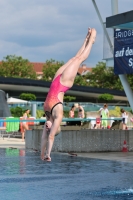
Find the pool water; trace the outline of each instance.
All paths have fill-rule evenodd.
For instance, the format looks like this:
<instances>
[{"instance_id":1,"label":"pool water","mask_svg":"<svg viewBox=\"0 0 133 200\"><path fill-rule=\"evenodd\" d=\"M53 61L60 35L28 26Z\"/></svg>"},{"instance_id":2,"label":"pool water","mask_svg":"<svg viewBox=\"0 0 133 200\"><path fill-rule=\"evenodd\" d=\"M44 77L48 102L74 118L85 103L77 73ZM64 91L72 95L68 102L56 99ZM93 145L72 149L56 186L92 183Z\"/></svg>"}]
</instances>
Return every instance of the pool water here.
<instances>
[{"instance_id":1,"label":"pool water","mask_svg":"<svg viewBox=\"0 0 133 200\"><path fill-rule=\"evenodd\" d=\"M44 200L42 199L51 200L103 200L101 199L110 200L115 200L113 199L124 200L133 199L133 163L120 162L107 160L93 159L78 157L72 157L66 154L56 153L52 153L52 162L47 162L40 159L40 152L29 151L14 149L0 149L0 200Z\"/></svg>"}]
</instances>

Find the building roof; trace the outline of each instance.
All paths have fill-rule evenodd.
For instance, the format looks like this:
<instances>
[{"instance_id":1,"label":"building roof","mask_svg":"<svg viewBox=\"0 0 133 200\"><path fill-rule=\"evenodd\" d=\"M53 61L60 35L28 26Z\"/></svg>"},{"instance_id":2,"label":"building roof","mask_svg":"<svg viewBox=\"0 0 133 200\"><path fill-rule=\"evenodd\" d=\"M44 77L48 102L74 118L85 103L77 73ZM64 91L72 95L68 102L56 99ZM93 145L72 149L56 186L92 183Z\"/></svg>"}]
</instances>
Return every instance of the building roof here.
<instances>
[{"instance_id":1,"label":"building roof","mask_svg":"<svg viewBox=\"0 0 133 200\"><path fill-rule=\"evenodd\" d=\"M44 67L45 63L37 62L30 62L33 66L33 68L35 71L37 75L42 75L43 74L42 69L43 71L43 65ZM88 67L84 64L80 67L79 66L78 74L82 75L86 75L87 72L91 72L92 70L92 68ZM1 64L3 62L1 61L0 61Z\"/></svg>"},{"instance_id":2,"label":"building roof","mask_svg":"<svg viewBox=\"0 0 133 200\"><path fill-rule=\"evenodd\" d=\"M86 67L87 68L81 67L80 67L78 71L79 74L81 75L85 75L87 73L92 71L92 68Z\"/></svg>"},{"instance_id":3,"label":"building roof","mask_svg":"<svg viewBox=\"0 0 133 200\"><path fill-rule=\"evenodd\" d=\"M33 65L34 71L35 69L36 74L42 74L42 70L45 63L41 63L33 62L29 62Z\"/></svg>"},{"instance_id":4,"label":"building roof","mask_svg":"<svg viewBox=\"0 0 133 200\"><path fill-rule=\"evenodd\" d=\"M45 63L29 62L34 65L33 66L33 67L37 75L38 74L43 74L42 71L43 67ZM85 66L87 65L83 65L79 68L78 73L78 74L83 75L84 75L88 72L91 72L92 70L92 68Z\"/></svg>"}]
</instances>

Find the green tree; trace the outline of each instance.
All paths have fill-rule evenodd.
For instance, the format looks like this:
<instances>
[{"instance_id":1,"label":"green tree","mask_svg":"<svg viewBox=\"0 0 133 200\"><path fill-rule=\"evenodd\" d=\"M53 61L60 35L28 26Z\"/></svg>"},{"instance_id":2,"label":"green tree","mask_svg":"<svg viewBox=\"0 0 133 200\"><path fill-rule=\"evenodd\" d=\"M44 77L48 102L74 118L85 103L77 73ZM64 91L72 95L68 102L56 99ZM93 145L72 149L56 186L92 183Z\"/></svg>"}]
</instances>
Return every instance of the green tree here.
<instances>
[{"instance_id":1,"label":"green tree","mask_svg":"<svg viewBox=\"0 0 133 200\"><path fill-rule=\"evenodd\" d=\"M127 78L130 85L133 91L133 74L129 74L128 76L127 74Z\"/></svg>"},{"instance_id":2,"label":"green tree","mask_svg":"<svg viewBox=\"0 0 133 200\"><path fill-rule=\"evenodd\" d=\"M37 119L42 117L44 113L44 111L42 110L37 110L36 113L36 117Z\"/></svg>"},{"instance_id":3,"label":"green tree","mask_svg":"<svg viewBox=\"0 0 133 200\"><path fill-rule=\"evenodd\" d=\"M14 108L10 108L11 114L13 117L19 117L23 116L24 110L24 109L20 107L16 107Z\"/></svg>"},{"instance_id":4,"label":"green tree","mask_svg":"<svg viewBox=\"0 0 133 200\"><path fill-rule=\"evenodd\" d=\"M75 86L76 85L87 86L88 84L87 79L86 81L86 77L80 75L76 76L76 77L74 81Z\"/></svg>"},{"instance_id":5,"label":"green tree","mask_svg":"<svg viewBox=\"0 0 133 200\"><path fill-rule=\"evenodd\" d=\"M66 102L70 102L76 100L76 97L70 96L64 96L64 101Z\"/></svg>"},{"instance_id":6,"label":"green tree","mask_svg":"<svg viewBox=\"0 0 133 200\"><path fill-rule=\"evenodd\" d=\"M113 67L111 67L107 68L105 63L103 62L98 62L98 63L95 68L92 68L92 72L87 73L87 74L85 78L88 79L88 86L96 87L101 88L105 88L114 89L123 90L123 89L122 85L118 76L114 74L114 70Z\"/></svg>"},{"instance_id":7,"label":"green tree","mask_svg":"<svg viewBox=\"0 0 133 200\"><path fill-rule=\"evenodd\" d=\"M36 73L33 68L33 65L26 59L24 59L20 56L11 55L7 55L2 61L2 63L0 65L0 76L8 77L23 78L27 78L36 79Z\"/></svg>"},{"instance_id":8,"label":"green tree","mask_svg":"<svg viewBox=\"0 0 133 200\"><path fill-rule=\"evenodd\" d=\"M64 62L54 61L56 60L51 59L49 60L47 60L43 67L43 75L42 79L46 81L52 81L57 70L63 65L64 65Z\"/></svg>"},{"instance_id":9,"label":"green tree","mask_svg":"<svg viewBox=\"0 0 133 200\"><path fill-rule=\"evenodd\" d=\"M105 93L100 95L99 95L98 99L104 101L108 102L109 101L113 100L114 96L113 98L113 95Z\"/></svg>"},{"instance_id":10,"label":"green tree","mask_svg":"<svg viewBox=\"0 0 133 200\"><path fill-rule=\"evenodd\" d=\"M28 93L23 93L19 95L19 98L25 100L29 101L33 101L36 100L36 96L34 94Z\"/></svg>"},{"instance_id":11,"label":"green tree","mask_svg":"<svg viewBox=\"0 0 133 200\"><path fill-rule=\"evenodd\" d=\"M120 109L122 109L120 107L116 106L114 110L109 110L109 115L112 117L121 117L121 113Z\"/></svg>"}]
</instances>

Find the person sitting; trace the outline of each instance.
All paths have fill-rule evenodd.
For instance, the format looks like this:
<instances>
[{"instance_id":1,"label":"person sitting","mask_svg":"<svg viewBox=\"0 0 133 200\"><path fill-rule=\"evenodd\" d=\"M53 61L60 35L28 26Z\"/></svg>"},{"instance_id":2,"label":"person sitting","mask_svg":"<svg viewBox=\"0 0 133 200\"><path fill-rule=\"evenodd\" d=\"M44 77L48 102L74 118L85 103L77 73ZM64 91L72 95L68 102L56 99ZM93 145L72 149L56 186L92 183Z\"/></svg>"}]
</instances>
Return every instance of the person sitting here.
<instances>
[{"instance_id":1,"label":"person sitting","mask_svg":"<svg viewBox=\"0 0 133 200\"><path fill-rule=\"evenodd\" d=\"M98 116L96 119L95 129L100 129L101 127L101 120Z\"/></svg>"},{"instance_id":2,"label":"person sitting","mask_svg":"<svg viewBox=\"0 0 133 200\"><path fill-rule=\"evenodd\" d=\"M82 63L87 59L90 53L92 46L95 41L96 35L96 31L93 27L92 29L88 29L88 32L86 37L82 46L78 52L75 57L71 58L68 62L58 69L52 82L47 96L44 105L44 109L46 116L46 122L44 126L41 143L41 158L42 160L51 161L51 157L50 157L53 144L55 136L60 130L60 125L62 121L63 115L63 101L64 93L72 87L79 68Z\"/></svg>"},{"instance_id":3,"label":"person sitting","mask_svg":"<svg viewBox=\"0 0 133 200\"><path fill-rule=\"evenodd\" d=\"M75 106L73 104L69 112L69 118L74 118L75 114Z\"/></svg>"}]
</instances>

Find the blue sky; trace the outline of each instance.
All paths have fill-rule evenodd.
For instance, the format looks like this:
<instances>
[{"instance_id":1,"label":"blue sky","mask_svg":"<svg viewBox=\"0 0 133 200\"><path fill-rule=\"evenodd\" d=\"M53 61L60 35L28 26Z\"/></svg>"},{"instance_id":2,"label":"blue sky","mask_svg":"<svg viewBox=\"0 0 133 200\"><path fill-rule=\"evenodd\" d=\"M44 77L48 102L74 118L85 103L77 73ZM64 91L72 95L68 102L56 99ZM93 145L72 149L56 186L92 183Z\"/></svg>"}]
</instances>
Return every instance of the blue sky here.
<instances>
[{"instance_id":1,"label":"blue sky","mask_svg":"<svg viewBox=\"0 0 133 200\"><path fill-rule=\"evenodd\" d=\"M65 1L61 0L29 0L31 1L23 0L0 0L0 6L1 10L0 15L0 25L1 29L0 34L0 60L2 60L5 56L10 55L22 56L23 58L27 59L31 62L44 62L48 59L53 59L65 62L75 55L78 50L82 44L87 32L88 27L94 27L97 31L97 36L96 41L89 57L84 63L89 67L95 67L96 64L103 59L103 31L95 10L93 4L91 0L69 0ZM99 9L104 22L107 16L111 16L111 0L96 0ZM133 9L133 0L118 0L119 6L119 13L126 12Z\"/></svg>"}]
</instances>

